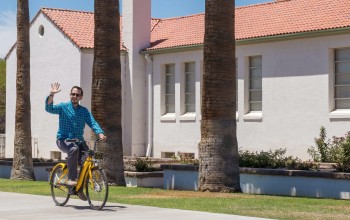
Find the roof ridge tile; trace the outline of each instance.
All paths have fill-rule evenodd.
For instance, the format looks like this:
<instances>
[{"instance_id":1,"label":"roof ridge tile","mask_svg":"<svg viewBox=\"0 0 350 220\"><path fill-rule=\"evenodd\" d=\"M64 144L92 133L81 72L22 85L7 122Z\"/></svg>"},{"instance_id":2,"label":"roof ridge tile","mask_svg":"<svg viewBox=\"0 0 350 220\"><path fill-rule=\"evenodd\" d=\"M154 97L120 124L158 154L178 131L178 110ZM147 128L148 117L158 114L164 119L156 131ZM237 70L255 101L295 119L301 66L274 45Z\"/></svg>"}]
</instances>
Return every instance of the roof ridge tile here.
<instances>
[{"instance_id":1,"label":"roof ridge tile","mask_svg":"<svg viewBox=\"0 0 350 220\"><path fill-rule=\"evenodd\" d=\"M71 9L55 8L42 7L40 10L56 11L60 11L73 12L81 13L94 14L94 12L88 11L77 10Z\"/></svg>"},{"instance_id":2,"label":"roof ridge tile","mask_svg":"<svg viewBox=\"0 0 350 220\"><path fill-rule=\"evenodd\" d=\"M259 3L248 5L236 7L236 9L248 8L253 7L259 7L272 4L279 4L279 3L292 1L294 0L273 0L269 2Z\"/></svg>"},{"instance_id":3,"label":"roof ridge tile","mask_svg":"<svg viewBox=\"0 0 350 220\"><path fill-rule=\"evenodd\" d=\"M204 14L204 12L200 13L198 13L190 15L182 16L175 17L165 18L160 19L162 20L176 20L186 18L194 17L199 16L203 16Z\"/></svg>"}]
</instances>

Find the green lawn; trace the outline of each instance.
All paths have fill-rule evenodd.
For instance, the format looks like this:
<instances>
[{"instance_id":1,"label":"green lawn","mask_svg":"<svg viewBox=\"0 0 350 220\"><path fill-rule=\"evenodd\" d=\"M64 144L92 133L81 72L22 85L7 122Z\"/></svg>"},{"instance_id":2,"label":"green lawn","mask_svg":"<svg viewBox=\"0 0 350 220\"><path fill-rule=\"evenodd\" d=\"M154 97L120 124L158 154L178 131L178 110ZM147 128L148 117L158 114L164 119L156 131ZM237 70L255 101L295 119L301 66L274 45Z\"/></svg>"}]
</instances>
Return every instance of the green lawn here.
<instances>
[{"instance_id":1,"label":"green lawn","mask_svg":"<svg viewBox=\"0 0 350 220\"><path fill-rule=\"evenodd\" d=\"M161 207L182 209L231 214L279 219L350 219L350 201L346 200L321 199L292 197L253 195L238 193L233 194L215 193L210 193L186 191L174 191L157 189L143 188L131 188L111 186L108 201L119 203L140 205ZM6 179L0 179L0 191L24 193L42 195L50 195L50 191L48 182L34 181L18 181Z\"/></svg>"}]
</instances>

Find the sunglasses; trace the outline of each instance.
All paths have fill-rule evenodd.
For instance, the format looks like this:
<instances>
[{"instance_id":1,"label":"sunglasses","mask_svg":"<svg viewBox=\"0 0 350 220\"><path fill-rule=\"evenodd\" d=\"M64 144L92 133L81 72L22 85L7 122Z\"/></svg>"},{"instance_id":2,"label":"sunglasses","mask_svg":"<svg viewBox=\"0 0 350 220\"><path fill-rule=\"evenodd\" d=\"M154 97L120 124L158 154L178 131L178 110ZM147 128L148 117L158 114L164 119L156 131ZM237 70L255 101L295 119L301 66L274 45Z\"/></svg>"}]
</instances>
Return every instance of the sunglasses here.
<instances>
[{"instance_id":1,"label":"sunglasses","mask_svg":"<svg viewBox=\"0 0 350 220\"><path fill-rule=\"evenodd\" d=\"M80 97L81 95L82 94L74 93L69 94L74 97Z\"/></svg>"}]
</instances>

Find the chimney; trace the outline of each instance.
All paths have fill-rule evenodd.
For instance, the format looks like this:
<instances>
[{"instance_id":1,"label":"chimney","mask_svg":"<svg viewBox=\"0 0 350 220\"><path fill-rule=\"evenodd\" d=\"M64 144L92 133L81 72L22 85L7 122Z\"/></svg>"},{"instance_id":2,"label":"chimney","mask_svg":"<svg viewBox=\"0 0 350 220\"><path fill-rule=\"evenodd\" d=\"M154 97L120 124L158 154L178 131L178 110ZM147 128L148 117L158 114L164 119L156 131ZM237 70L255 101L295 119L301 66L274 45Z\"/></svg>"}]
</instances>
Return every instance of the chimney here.
<instances>
[{"instance_id":1,"label":"chimney","mask_svg":"<svg viewBox=\"0 0 350 220\"><path fill-rule=\"evenodd\" d=\"M130 50L134 50L138 53L142 49L149 47L150 43L151 21L151 0L122 0L122 7L123 37L124 45Z\"/></svg>"}]
</instances>

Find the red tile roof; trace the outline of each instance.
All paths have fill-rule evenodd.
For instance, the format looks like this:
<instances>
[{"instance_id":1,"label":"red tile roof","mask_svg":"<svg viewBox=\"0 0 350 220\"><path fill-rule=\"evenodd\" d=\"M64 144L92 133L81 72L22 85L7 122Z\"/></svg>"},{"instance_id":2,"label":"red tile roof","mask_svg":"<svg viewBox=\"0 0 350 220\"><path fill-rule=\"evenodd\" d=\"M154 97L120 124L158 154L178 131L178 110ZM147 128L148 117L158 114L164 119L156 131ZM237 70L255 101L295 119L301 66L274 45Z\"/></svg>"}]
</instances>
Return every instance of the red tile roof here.
<instances>
[{"instance_id":1,"label":"red tile roof","mask_svg":"<svg viewBox=\"0 0 350 220\"><path fill-rule=\"evenodd\" d=\"M287 34L344 28L350 28L350 4L349 0L279 0L279 1L253 5L240 7L236 8L236 39L239 40L281 35ZM188 16L165 19L152 19L151 46L148 50L152 50L194 45L203 44L204 34L204 13ZM80 48L93 48L94 42L93 36L94 30L94 26L93 13L67 10L42 8L41 11L47 16Z\"/></svg>"},{"instance_id":2,"label":"red tile roof","mask_svg":"<svg viewBox=\"0 0 350 220\"><path fill-rule=\"evenodd\" d=\"M267 36L279 35L312 31L323 30L347 27L350 27L350 0L281 0L278 2L274 2L237 8L236 13L236 39L244 39Z\"/></svg>"},{"instance_id":3,"label":"red tile roof","mask_svg":"<svg viewBox=\"0 0 350 220\"><path fill-rule=\"evenodd\" d=\"M151 34L151 45L149 49L153 50L173 47L180 46L201 44L203 43L204 35L204 13L184 17L180 17L167 19L162 19L156 26L153 30Z\"/></svg>"},{"instance_id":4,"label":"red tile roof","mask_svg":"<svg viewBox=\"0 0 350 220\"><path fill-rule=\"evenodd\" d=\"M279 1L240 7L236 8L236 15L235 26L236 40L240 40L288 34L332 29L350 27L350 0L279 0ZM183 17L167 19L162 20L154 30L151 36L151 47L147 50L154 50L182 46L186 46L199 44L203 44L204 34L204 13L195 15Z\"/></svg>"},{"instance_id":5,"label":"red tile roof","mask_svg":"<svg viewBox=\"0 0 350 220\"><path fill-rule=\"evenodd\" d=\"M75 11L71 10L57 9L42 8L41 11L59 28L77 45L82 48L93 48L94 42L93 34L94 32L94 13L90 12Z\"/></svg>"},{"instance_id":6,"label":"red tile roof","mask_svg":"<svg viewBox=\"0 0 350 220\"><path fill-rule=\"evenodd\" d=\"M94 47L94 12L74 11L75 10L58 9L42 8L41 11L48 17L49 17L52 22L65 33L78 47L90 49ZM121 44L121 49L125 51L125 49Z\"/></svg>"}]
</instances>

